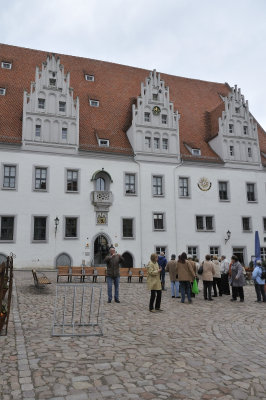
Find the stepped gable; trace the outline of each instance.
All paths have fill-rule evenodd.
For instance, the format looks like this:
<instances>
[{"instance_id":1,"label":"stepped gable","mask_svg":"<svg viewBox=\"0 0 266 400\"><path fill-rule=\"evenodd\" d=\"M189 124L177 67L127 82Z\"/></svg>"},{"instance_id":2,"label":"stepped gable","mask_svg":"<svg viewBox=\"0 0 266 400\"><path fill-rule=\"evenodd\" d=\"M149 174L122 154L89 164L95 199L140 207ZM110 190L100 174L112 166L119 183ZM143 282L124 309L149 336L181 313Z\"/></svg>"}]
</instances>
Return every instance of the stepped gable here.
<instances>
[{"instance_id":1,"label":"stepped gable","mask_svg":"<svg viewBox=\"0 0 266 400\"><path fill-rule=\"evenodd\" d=\"M132 105L140 94L141 84L149 75L149 71L143 69L90 59L65 55L56 54L64 68L65 73L70 72L70 85L74 90L75 96L79 97L80 104L79 127L79 148L83 150L119 153L129 155L133 154L126 132L132 121ZM207 142L213 135L217 134L218 118L224 104L220 94L227 95L230 89L228 85L224 84L180 77L161 73L161 77L169 87L174 108L180 115L179 125L180 141L180 151L182 157L203 161L209 159L213 161L218 157ZM0 44L0 61L7 61L12 62L12 70L6 70L0 68L0 87L6 87L6 96L0 96L0 142L21 144L22 128L23 92L30 89L31 83L35 78L36 65L40 67L50 53L41 51ZM110 147L105 148L99 147L95 131L104 132L110 142ZM258 126L261 149L266 155L266 136L262 128ZM191 155L185 144L190 143L201 150L201 156L196 157ZM99 107L90 107L89 98L100 101ZM94 75L94 82L85 81L85 74Z\"/></svg>"}]
</instances>

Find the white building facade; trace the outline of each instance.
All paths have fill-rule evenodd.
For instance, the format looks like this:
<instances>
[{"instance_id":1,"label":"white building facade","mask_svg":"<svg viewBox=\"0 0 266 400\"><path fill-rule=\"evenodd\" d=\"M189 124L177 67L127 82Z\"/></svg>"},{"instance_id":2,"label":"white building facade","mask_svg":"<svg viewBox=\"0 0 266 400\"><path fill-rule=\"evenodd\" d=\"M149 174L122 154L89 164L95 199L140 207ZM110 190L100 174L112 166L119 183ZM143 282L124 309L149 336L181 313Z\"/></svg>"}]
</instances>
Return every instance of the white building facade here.
<instances>
[{"instance_id":1,"label":"white building facade","mask_svg":"<svg viewBox=\"0 0 266 400\"><path fill-rule=\"evenodd\" d=\"M119 151L122 147L111 145L119 136L101 128L103 118L112 120L114 114L105 109L104 117L84 122L84 99L76 94L78 87L70 86L71 72L65 73L59 58L49 54L43 62L41 68L36 64L35 79L21 95L22 110L21 127L21 140L13 144L11 136L0 142L1 172L0 183L0 261L12 252L16 255L15 268L54 268L58 265L103 265L109 246L114 245L119 253L125 255L125 266L140 267L147 263L151 253L165 251L167 256L185 251L202 260L207 253L230 257L234 252L247 266L254 252L254 231L259 230L262 250L262 257L266 258L266 182L264 150L261 146L261 135L266 135L249 112L248 104L237 87L229 88L227 93L219 94L221 112L217 112L217 104L208 108L210 124L209 138L198 135L188 137L183 133L182 119L185 115L171 98L171 89L156 71L149 72L140 84L129 117L129 122L121 135L123 140L128 140L130 152ZM101 101L95 88L87 98L88 116L104 102L104 96ZM95 142L88 150L80 144L93 123L95 128ZM11 85L5 83L13 80L0 75L0 85L6 90L0 99L0 108L12 89ZM97 75L89 74L83 69L83 79L91 84ZM7 115L0 122L6 121L12 131L12 118ZM9 62L9 57L1 61Z\"/></svg>"}]
</instances>

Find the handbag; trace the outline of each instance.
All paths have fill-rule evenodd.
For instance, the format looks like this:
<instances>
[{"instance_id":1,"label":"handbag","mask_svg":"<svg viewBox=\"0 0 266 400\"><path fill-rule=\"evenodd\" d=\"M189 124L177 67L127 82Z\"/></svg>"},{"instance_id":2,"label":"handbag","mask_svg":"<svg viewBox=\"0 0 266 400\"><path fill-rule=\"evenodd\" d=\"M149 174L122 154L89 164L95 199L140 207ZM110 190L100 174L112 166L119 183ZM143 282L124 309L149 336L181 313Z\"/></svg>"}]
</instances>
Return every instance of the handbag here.
<instances>
[{"instance_id":1,"label":"handbag","mask_svg":"<svg viewBox=\"0 0 266 400\"><path fill-rule=\"evenodd\" d=\"M199 292L198 286L196 278L195 278L193 282L192 289L192 293L194 294L198 294Z\"/></svg>"},{"instance_id":2,"label":"handbag","mask_svg":"<svg viewBox=\"0 0 266 400\"><path fill-rule=\"evenodd\" d=\"M198 271L198 275L202 275L203 271L203 264L199 267Z\"/></svg>"}]
</instances>

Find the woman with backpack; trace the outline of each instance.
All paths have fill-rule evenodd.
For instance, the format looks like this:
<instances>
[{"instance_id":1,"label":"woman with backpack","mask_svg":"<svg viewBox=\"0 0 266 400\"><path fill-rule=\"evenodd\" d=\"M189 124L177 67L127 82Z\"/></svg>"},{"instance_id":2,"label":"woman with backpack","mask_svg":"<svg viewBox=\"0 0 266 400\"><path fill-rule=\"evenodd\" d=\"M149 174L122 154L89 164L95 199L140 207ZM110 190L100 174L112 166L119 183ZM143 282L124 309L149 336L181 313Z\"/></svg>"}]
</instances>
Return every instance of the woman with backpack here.
<instances>
[{"instance_id":1,"label":"woman with backpack","mask_svg":"<svg viewBox=\"0 0 266 400\"><path fill-rule=\"evenodd\" d=\"M262 268L262 265L261 260L257 260L256 262L256 266L252 273L252 278L254 282L255 289L257 297L256 303L257 302L261 302L261 299L264 301L262 302L266 302L266 297L264 288L265 282L265 278L266 272L265 268Z\"/></svg>"}]
</instances>

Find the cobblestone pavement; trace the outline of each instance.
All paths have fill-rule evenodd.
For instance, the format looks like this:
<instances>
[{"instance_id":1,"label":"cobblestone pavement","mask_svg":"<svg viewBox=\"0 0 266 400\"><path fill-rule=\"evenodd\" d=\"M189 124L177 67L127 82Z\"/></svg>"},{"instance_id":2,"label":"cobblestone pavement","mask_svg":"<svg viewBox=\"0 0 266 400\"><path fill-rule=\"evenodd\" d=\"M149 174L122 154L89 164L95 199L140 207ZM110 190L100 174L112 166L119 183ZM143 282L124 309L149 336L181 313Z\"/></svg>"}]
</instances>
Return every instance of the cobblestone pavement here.
<instances>
[{"instance_id":1,"label":"cobblestone pavement","mask_svg":"<svg viewBox=\"0 0 266 400\"><path fill-rule=\"evenodd\" d=\"M255 303L256 298L253 286L245 286L245 302L230 302L230 296L217 297L213 302L204 301L201 291L192 305L180 303L180 299L171 299L168 281L168 290L163 292L162 301L163 313L149 313L148 306L149 293L145 284L124 282L120 284L120 304L113 303L107 304L106 286L103 282L104 296L104 337L51 337L51 329L55 296L56 276L54 272L47 273L53 284L39 292L33 285L31 271L15 271L16 284L13 297L13 308L7 337L0 337L1 348L0 357L0 400L18 399L83 400L112 399L206 399L233 400L244 399L253 400L266 398L266 303Z\"/></svg>"}]
</instances>

